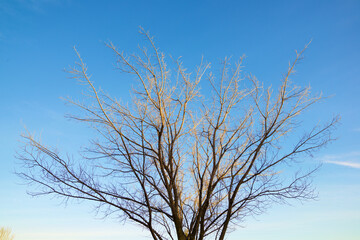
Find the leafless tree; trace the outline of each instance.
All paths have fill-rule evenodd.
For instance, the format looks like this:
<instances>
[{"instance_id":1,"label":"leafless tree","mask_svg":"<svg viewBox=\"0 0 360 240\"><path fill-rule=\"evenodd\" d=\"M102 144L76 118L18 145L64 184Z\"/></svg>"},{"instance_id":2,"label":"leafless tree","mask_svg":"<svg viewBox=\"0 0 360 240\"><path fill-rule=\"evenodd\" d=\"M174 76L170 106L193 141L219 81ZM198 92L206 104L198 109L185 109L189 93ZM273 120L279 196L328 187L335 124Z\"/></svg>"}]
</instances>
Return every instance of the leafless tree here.
<instances>
[{"instance_id":1,"label":"leafless tree","mask_svg":"<svg viewBox=\"0 0 360 240\"><path fill-rule=\"evenodd\" d=\"M117 214L121 218L140 225L149 231L153 239L201 240L206 238L223 240L228 232L235 227L247 216L259 213L273 202L283 202L289 199L306 199L315 197L308 178L313 171L299 171L302 159L332 140L330 134L338 118L323 126L317 125L300 136L298 129L300 125L299 115L310 106L320 100L321 96L311 97L309 87L302 88L294 85L290 78L305 49L298 53L274 92L271 87L265 89L254 76L242 74L242 59L231 66L230 59L225 59L218 74L209 72L210 65L201 63L192 74L188 73L179 60L171 59L167 62L164 54L154 45L153 38L146 32L142 30L150 49L140 48L140 54L127 56L111 43L106 44L116 55L118 69L135 77L139 85L133 92L132 103L125 104L96 88L80 55L75 49L79 62L69 72L82 83L87 85L88 95L93 100L91 104L82 103L71 99L66 99L81 110L82 114L70 118L86 123L95 128L101 136L100 140L93 140L90 148L81 157L81 162L62 155L56 150L45 145L30 134L24 134L26 143L18 157L25 166L19 175L31 183L35 183L38 187L34 195L50 194L70 199L92 200L106 214ZM211 89L200 94L200 86Z\"/></svg>"}]
</instances>

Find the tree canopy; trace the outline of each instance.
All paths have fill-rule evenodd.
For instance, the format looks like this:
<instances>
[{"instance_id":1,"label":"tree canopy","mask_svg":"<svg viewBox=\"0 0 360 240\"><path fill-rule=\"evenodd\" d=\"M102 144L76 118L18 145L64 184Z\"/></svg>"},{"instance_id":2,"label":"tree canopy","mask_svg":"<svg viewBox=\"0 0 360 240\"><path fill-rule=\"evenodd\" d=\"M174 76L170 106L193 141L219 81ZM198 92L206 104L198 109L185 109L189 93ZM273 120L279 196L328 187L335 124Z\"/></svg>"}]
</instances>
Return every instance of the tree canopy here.
<instances>
[{"instance_id":1,"label":"tree canopy","mask_svg":"<svg viewBox=\"0 0 360 240\"><path fill-rule=\"evenodd\" d=\"M23 167L19 175L37 187L33 195L51 194L69 199L79 199L93 202L107 214L117 214L122 220L129 220L147 229L154 240L169 239L189 240L214 239L223 240L228 232L249 215L260 213L273 202L281 202L291 199L310 199L314 197L309 177L314 170L300 171L300 161L307 155L322 147L332 139L330 133L339 118L335 118L323 126L317 125L310 129L302 129L299 116L309 107L320 100L322 96L311 96L309 87L298 87L291 80L292 74L305 49L296 53L295 60L290 64L277 89L265 87L252 75L242 73L242 57L235 64L228 57L222 62L220 72L211 72L210 64L202 62L193 73L187 71L180 60L169 58L156 47L152 37L142 29L142 34L146 37L149 48L139 48L139 54L127 55L111 43L106 44L116 55L118 69L136 78L138 86L134 88L131 103L123 102L96 87L81 56L75 48L79 61L69 72L84 85L92 102L88 104L68 98L68 102L79 108L79 114L70 118L87 124L96 129L99 136L81 156L82 160L77 161L42 143L29 133L23 135L27 143L17 157L22 160ZM298 129L306 131L300 137ZM206 83L211 90L204 91Z\"/></svg>"}]
</instances>

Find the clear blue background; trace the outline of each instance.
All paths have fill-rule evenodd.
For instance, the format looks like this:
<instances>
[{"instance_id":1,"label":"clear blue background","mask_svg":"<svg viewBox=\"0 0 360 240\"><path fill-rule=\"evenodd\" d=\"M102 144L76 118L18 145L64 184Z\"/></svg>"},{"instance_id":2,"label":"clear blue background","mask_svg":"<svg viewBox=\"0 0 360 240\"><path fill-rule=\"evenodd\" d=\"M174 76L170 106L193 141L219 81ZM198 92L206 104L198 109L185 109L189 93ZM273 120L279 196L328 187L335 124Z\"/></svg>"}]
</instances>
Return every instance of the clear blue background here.
<instances>
[{"instance_id":1,"label":"clear blue background","mask_svg":"<svg viewBox=\"0 0 360 240\"><path fill-rule=\"evenodd\" d=\"M104 42L110 40L121 49L129 53L135 52L138 45L143 44L143 37L137 33L139 25L151 32L161 50L175 57L182 56L184 65L191 69L200 62L202 55L215 66L226 56L232 56L234 60L245 54L246 58L244 71L252 73L267 85L276 85L287 68L288 62L294 58L294 49L300 49L312 39L311 44L293 79L300 86L312 85L313 91L332 97L313 107L304 117L317 123L326 121L338 113L342 116L342 121L335 134L339 139L315 155L315 160L325 163L313 181L319 193L319 200L304 203L292 202L292 206L275 205L265 214L249 219L238 229L229 235L228 239L270 240L305 239L329 240L342 239L354 240L360 238L360 112L360 0L327 1L118 1L31 0L0 0L0 211L0 226L12 227L18 240L43 239L91 240L100 239L145 239L146 233L131 225L120 225L115 218L101 220L96 218L89 205L70 202L66 207L60 204L60 200L46 197L33 199L26 194L27 186L20 185L21 181L12 173L17 167L14 154L21 144L20 133L26 128L50 144L75 155L78 147L86 145L91 130L81 124L67 121L63 116L75 109L65 105L59 98L69 96L81 99L81 87L62 70L73 64L76 58L72 47L76 46L88 65L96 84L109 92L126 100L132 82L114 70L115 59L111 51L104 46Z\"/></svg>"}]
</instances>

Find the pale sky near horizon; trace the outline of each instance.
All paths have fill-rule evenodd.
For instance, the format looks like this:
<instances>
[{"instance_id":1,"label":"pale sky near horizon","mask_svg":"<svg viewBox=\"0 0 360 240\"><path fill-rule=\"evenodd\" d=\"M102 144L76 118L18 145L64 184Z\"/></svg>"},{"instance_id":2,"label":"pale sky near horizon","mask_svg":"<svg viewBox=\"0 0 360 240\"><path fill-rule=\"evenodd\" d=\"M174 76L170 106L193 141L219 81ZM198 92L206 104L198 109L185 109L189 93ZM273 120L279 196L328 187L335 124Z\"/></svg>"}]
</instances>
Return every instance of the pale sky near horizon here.
<instances>
[{"instance_id":1,"label":"pale sky near horizon","mask_svg":"<svg viewBox=\"0 0 360 240\"><path fill-rule=\"evenodd\" d=\"M228 235L228 240L244 239L253 240L295 240L312 239L321 240L360 239L360 34L360 1L355 0L329 1L228 1L145 1L23 0L0 0L0 113L0 226L11 227L18 240L85 240L148 239L145 232L133 225L118 223L115 217L99 220L89 204L69 202L66 206L59 199L47 197L30 198L26 193L28 189L13 173L18 167L14 155L21 144L20 133L26 128L61 150L76 154L77 148L87 144L89 129L78 123L65 119L64 115L74 110L63 103L60 97L71 96L77 98L81 93L81 87L62 70L76 61L72 46L76 46L88 65L97 85L114 95L126 98L132 84L121 82L121 75L114 70L115 57L103 44L107 41L111 41L125 52L133 53L143 40L138 33L138 25L150 31L161 50L174 57L181 56L185 66L191 69L200 62L202 56L215 65L226 56L237 58L245 54L244 71L254 74L266 85L276 84L287 69L288 62L295 57L294 51L312 41L303 61L298 65L294 80L301 86L311 85L314 93L321 93L330 97L310 109L304 116L308 120L325 122L340 113L342 121L333 135L339 139L314 155L314 159L324 164L317 173L313 183L319 194L317 201L298 202L294 201L287 205L274 205L264 214L249 218L241 227Z\"/></svg>"}]
</instances>

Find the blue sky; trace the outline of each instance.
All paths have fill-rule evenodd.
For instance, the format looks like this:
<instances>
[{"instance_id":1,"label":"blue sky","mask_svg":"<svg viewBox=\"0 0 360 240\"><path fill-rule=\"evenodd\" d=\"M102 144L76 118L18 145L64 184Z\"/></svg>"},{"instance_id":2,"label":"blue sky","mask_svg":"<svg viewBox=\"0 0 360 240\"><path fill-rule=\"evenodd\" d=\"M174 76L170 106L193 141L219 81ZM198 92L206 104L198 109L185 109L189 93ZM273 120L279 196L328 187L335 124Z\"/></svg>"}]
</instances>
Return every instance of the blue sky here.
<instances>
[{"instance_id":1,"label":"blue sky","mask_svg":"<svg viewBox=\"0 0 360 240\"><path fill-rule=\"evenodd\" d=\"M354 240L360 238L360 63L360 0L325 1L146 1L2 0L0 4L0 119L0 226L11 227L19 240L45 240L145 239L146 233L131 225L120 225L115 218L99 219L89 205L70 202L65 207L60 200L47 197L31 198L26 194L27 186L22 185L12 172L17 168L14 155L21 144L20 134L25 128L41 136L43 140L61 149L75 154L79 147L87 144L89 129L77 123L66 120L63 116L74 110L61 101L60 97L72 96L77 98L81 93L81 87L62 70L76 61L73 46L77 47L89 67L97 84L112 94L126 98L131 85L130 81L121 81L121 75L114 70L114 56L104 45L104 41L111 41L120 48L132 54L143 39L138 33L138 25L150 31L161 50L175 57L181 56L185 66L190 69L200 62L202 56L215 65L226 56L237 58L246 54L244 71L252 73L267 85L276 84L286 70L288 62L294 58L294 49L300 49L312 39L303 61L298 65L294 79L298 85L312 85L313 92L332 97L313 107L304 117L311 120L323 122L338 114L343 118L335 134L338 140L316 154L314 159L324 163L314 180L319 196L318 200L304 203L294 202L289 205L275 205L264 214L247 220L243 226L229 235L228 240L242 239L257 240L313 239L320 240L343 239Z\"/></svg>"}]
</instances>

